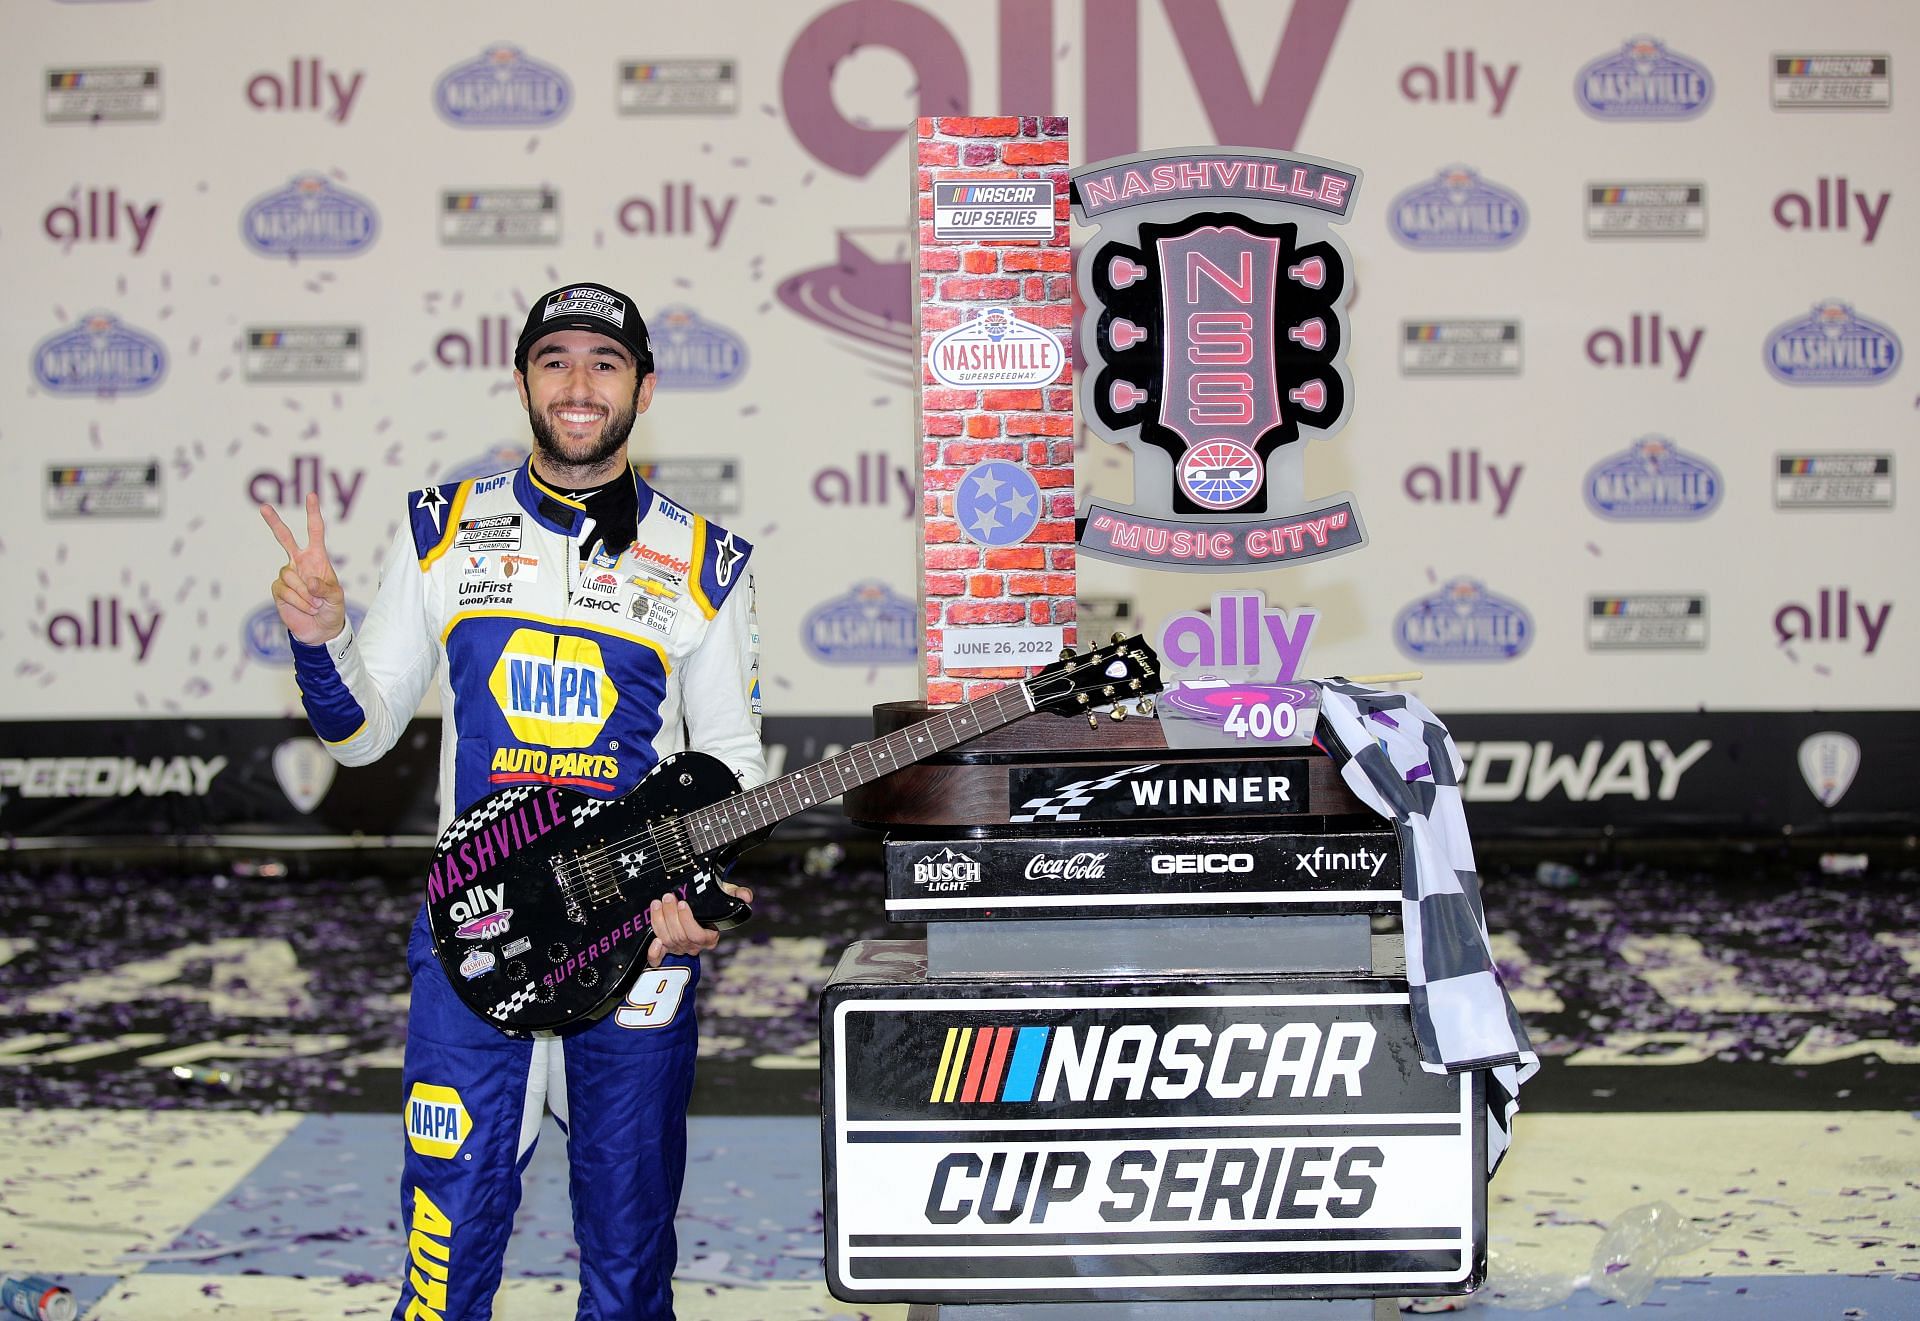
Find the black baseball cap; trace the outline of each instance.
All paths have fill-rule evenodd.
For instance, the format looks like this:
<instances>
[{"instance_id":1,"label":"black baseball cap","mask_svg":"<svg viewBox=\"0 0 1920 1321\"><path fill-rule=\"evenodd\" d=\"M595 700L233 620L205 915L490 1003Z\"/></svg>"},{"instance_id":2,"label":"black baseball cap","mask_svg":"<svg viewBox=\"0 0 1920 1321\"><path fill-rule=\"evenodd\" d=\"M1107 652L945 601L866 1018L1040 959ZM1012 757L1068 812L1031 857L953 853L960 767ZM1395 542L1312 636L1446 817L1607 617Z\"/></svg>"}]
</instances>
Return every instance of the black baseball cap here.
<instances>
[{"instance_id":1,"label":"black baseball cap","mask_svg":"<svg viewBox=\"0 0 1920 1321\"><path fill-rule=\"evenodd\" d=\"M572 329L588 331L610 337L625 346L635 357L641 377L654 369L647 326L628 296L603 284L583 283L558 288L544 295L532 305L517 342L514 358L515 369L525 372L528 349L539 339L556 331Z\"/></svg>"}]
</instances>

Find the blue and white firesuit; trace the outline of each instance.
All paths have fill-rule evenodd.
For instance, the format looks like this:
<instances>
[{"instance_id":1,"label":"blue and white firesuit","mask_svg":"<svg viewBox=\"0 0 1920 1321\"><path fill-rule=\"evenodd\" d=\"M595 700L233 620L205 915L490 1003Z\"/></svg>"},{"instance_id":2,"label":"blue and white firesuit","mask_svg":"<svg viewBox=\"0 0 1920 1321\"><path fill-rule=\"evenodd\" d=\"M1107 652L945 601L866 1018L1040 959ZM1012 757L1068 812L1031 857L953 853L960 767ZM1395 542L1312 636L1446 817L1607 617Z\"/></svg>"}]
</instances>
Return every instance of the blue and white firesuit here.
<instances>
[{"instance_id":1,"label":"blue and white firesuit","mask_svg":"<svg viewBox=\"0 0 1920 1321\"><path fill-rule=\"evenodd\" d=\"M657 493L635 475L634 541L601 548L589 507L541 482L526 463L514 471L413 492L365 621L322 647L294 646L302 698L314 729L344 765L371 763L394 746L436 676L443 721L439 787L441 823L501 786L542 781L609 798L625 794L662 757L691 744L723 760L750 786L765 780L748 543ZM581 1249L579 1318L670 1318L674 1223L685 1164L685 1114L695 1065L698 958L674 958L640 976L623 1007L581 1031L507 1036L463 1005L431 951L423 907L408 944L412 989L405 1063L407 1148L400 1196L410 1258L395 1321L483 1321L490 1313L524 1171L548 1109L567 1133L575 1234Z\"/></svg>"}]
</instances>

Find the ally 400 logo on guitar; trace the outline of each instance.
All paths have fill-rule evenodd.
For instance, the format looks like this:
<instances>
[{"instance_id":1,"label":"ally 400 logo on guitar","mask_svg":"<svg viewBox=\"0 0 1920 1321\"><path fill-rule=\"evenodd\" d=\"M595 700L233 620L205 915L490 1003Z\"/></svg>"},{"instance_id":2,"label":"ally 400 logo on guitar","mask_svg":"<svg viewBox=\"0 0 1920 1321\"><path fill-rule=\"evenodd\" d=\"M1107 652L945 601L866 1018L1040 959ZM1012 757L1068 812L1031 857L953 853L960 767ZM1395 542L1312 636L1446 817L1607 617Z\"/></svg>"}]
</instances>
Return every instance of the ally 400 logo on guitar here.
<instances>
[{"instance_id":1,"label":"ally 400 logo on guitar","mask_svg":"<svg viewBox=\"0 0 1920 1321\"><path fill-rule=\"evenodd\" d=\"M1078 381L1082 414L1096 433L1135 455L1135 504L1088 504L1078 545L1096 557L1179 571L1224 571L1279 567L1361 547L1367 537L1351 493L1309 500L1304 488L1304 441L1337 433L1351 412L1351 382L1344 362L1350 259L1332 227L1350 216L1359 172L1335 163L1291 153L1250 149L1198 148L1106 160L1073 173L1071 194L1075 220L1100 232L1077 251L1076 279L1087 310L1077 340L1088 362Z\"/></svg>"},{"instance_id":2,"label":"ally 400 logo on guitar","mask_svg":"<svg viewBox=\"0 0 1920 1321\"><path fill-rule=\"evenodd\" d=\"M1068 654L1026 679L748 791L722 761L693 750L660 761L624 798L600 798L550 783L518 784L491 794L455 817L440 838L427 880L426 909L434 951L455 991L467 1006L503 1031L551 1030L602 1016L614 1007L645 963L651 901L671 891L683 895L700 923L722 931L746 921L751 910L719 885L736 858L788 817L1033 712L1073 715L1149 698L1161 690L1157 655L1138 636L1077 656Z\"/></svg>"}]
</instances>

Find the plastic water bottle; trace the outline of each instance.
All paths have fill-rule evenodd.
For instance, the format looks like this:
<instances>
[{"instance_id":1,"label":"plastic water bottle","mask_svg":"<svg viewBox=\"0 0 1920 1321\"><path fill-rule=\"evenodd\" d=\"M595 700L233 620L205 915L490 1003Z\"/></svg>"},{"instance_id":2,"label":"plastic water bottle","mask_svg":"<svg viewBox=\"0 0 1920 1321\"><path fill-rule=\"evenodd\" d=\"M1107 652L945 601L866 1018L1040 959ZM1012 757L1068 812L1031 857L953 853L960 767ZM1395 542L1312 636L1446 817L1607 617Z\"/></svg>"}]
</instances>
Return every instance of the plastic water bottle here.
<instances>
[{"instance_id":1,"label":"plastic water bottle","mask_svg":"<svg viewBox=\"0 0 1920 1321\"><path fill-rule=\"evenodd\" d=\"M10 1275L0 1279L0 1311L32 1321L75 1321L78 1308L71 1290L43 1277Z\"/></svg>"}]
</instances>

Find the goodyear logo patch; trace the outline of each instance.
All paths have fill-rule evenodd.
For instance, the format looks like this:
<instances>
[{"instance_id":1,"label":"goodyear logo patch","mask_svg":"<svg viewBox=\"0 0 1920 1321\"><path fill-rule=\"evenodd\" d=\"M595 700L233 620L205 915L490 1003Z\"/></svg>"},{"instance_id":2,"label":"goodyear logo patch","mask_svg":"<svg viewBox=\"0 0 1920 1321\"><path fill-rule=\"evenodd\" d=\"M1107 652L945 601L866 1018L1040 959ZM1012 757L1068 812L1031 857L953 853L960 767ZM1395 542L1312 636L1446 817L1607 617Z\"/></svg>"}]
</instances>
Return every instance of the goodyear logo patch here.
<instances>
[{"instance_id":1,"label":"goodyear logo patch","mask_svg":"<svg viewBox=\"0 0 1920 1321\"><path fill-rule=\"evenodd\" d=\"M524 627L513 632L491 674L489 688L514 735L523 743L552 748L582 748L594 743L618 702L618 693L608 675L598 643L591 639L558 635Z\"/></svg>"},{"instance_id":2,"label":"goodyear logo patch","mask_svg":"<svg viewBox=\"0 0 1920 1321\"><path fill-rule=\"evenodd\" d=\"M417 1153L450 1160L457 1154L471 1131L471 1120L457 1091L452 1088L416 1081L409 1095L406 1114L409 1146Z\"/></svg>"}]
</instances>

